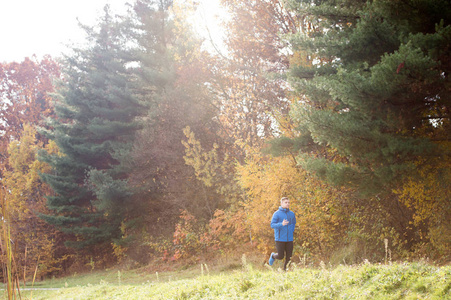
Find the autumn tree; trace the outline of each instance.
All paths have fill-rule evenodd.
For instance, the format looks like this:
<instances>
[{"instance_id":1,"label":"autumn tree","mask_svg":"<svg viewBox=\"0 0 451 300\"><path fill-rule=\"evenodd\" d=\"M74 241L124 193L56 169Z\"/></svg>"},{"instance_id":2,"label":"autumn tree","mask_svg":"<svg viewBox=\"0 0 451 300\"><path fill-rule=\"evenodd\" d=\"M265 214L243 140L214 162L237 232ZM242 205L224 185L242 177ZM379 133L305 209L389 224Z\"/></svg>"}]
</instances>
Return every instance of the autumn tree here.
<instances>
[{"instance_id":1,"label":"autumn tree","mask_svg":"<svg viewBox=\"0 0 451 300\"><path fill-rule=\"evenodd\" d=\"M226 49L216 53L216 61L208 62L212 67L212 77L210 81L211 88L215 96L212 100L212 104L216 107L218 130L214 133L220 137L216 144L219 160L224 159L221 163L228 166L228 173L234 173L234 165L236 161L243 162L246 156L244 145L249 145L253 147L262 147L266 139L280 133L280 125L287 115L289 103L285 73L289 66L290 55L287 42L283 39L283 35L297 32L298 21L294 14L290 12L282 1L230 1L226 0L221 2L228 15L225 25L228 29L225 38ZM232 176L228 179L218 181L222 186L229 185L233 191L235 182ZM229 198L241 198L238 193ZM199 141L202 142L200 135L194 132L198 137ZM208 144L203 142L204 147ZM209 147L214 146L210 143Z\"/></svg>"},{"instance_id":2,"label":"autumn tree","mask_svg":"<svg viewBox=\"0 0 451 300\"><path fill-rule=\"evenodd\" d=\"M451 209L449 200L451 196L450 194L451 170L450 160L442 157L429 164L425 164L421 161L417 162L418 169L417 172L419 176L413 176L406 178L404 183L395 191L401 202L414 211L412 224L419 229L417 232L418 237L422 242L415 245L413 250L422 256L427 256L440 261L446 262L451 256Z\"/></svg>"},{"instance_id":3,"label":"autumn tree","mask_svg":"<svg viewBox=\"0 0 451 300\"><path fill-rule=\"evenodd\" d=\"M38 140L36 130L30 125L24 123L24 130L17 140L11 142L8 149L9 159L9 170L5 171L3 180L4 190L8 191L6 198L9 209L9 219L15 266L21 279L25 281L31 279L36 269L39 277L61 271L64 263L70 256L69 252L61 250L63 236L52 226L42 220L39 215L48 213L45 204L47 195L51 194L50 188L40 179L39 174L49 172L51 168L46 164L38 161L36 157L38 151L44 147L51 153L58 153L54 143L50 143L45 146L43 142Z\"/></svg>"},{"instance_id":4,"label":"autumn tree","mask_svg":"<svg viewBox=\"0 0 451 300\"><path fill-rule=\"evenodd\" d=\"M221 106L220 119L227 134L233 138L240 138L255 146L261 145L263 137L272 137L274 133L276 120L279 116L287 113L288 104L286 91L287 87L284 75L289 66L290 53L283 35L297 32L298 21L295 17L286 7L283 1L231 1L225 0L221 2L230 15L225 25L228 29L225 41L227 47L226 59L221 60L221 67L217 72L217 90Z\"/></svg>"},{"instance_id":5,"label":"autumn tree","mask_svg":"<svg viewBox=\"0 0 451 300\"><path fill-rule=\"evenodd\" d=\"M58 64L49 56L45 56L40 62L35 57L29 58L25 58L22 63L14 62L0 64L0 133L2 137L0 144L0 160L4 163L7 156L7 148L11 140L17 140L22 133L25 123L32 125L41 125L44 118L51 115L53 111L49 93L54 91L53 80L59 77L60 72Z\"/></svg>"},{"instance_id":6,"label":"autumn tree","mask_svg":"<svg viewBox=\"0 0 451 300\"><path fill-rule=\"evenodd\" d=\"M242 147L235 142L239 140L256 147L263 146L264 138L273 137L277 132L277 119L286 115L289 104L286 93L287 83L284 77L285 72L288 68L290 55L286 42L283 38L284 34L297 32L297 19L285 6L283 1L230 1L226 0L221 2L228 15L225 25L228 29L225 38L225 49L217 49L220 53L213 53L216 59L205 61L212 71L209 83L215 96L212 100L212 104L216 107L217 121L219 125L217 134L221 136L221 151L242 161L245 156Z\"/></svg>"}]
</instances>

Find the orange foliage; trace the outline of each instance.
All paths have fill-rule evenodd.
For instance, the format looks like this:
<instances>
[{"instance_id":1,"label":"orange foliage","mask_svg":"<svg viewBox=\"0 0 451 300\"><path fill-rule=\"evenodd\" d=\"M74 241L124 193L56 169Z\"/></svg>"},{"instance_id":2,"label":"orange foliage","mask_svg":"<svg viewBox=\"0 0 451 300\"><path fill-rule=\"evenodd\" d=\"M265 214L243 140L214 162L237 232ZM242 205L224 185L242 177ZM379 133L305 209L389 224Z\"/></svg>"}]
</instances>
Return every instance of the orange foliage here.
<instances>
[{"instance_id":1,"label":"orange foliage","mask_svg":"<svg viewBox=\"0 0 451 300\"><path fill-rule=\"evenodd\" d=\"M197 225L197 221L195 217L191 214L185 210L182 209L179 223L176 225L174 234L173 235L173 243L175 248L174 253L172 260L175 260L192 257L196 258L196 254L202 251L205 245L201 243L200 239L202 232L201 226Z\"/></svg>"},{"instance_id":2,"label":"orange foliage","mask_svg":"<svg viewBox=\"0 0 451 300\"><path fill-rule=\"evenodd\" d=\"M204 239L210 246L211 250L215 251L219 251L223 254L229 251L232 251L238 248L242 249L243 245L248 245L252 243L251 239L250 230L246 217L246 213L243 207L240 207L235 210L231 209L227 210L215 210L214 218L210 220L208 229L210 230L205 234Z\"/></svg>"}]
</instances>

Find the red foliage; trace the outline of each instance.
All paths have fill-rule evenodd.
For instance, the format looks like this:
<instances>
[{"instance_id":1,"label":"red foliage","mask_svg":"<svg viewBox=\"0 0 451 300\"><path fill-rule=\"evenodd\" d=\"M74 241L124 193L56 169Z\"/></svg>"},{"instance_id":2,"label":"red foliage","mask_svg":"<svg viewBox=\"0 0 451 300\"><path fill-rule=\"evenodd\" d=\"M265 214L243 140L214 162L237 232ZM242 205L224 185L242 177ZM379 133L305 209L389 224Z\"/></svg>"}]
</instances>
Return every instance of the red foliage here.
<instances>
[{"instance_id":1,"label":"red foliage","mask_svg":"<svg viewBox=\"0 0 451 300\"><path fill-rule=\"evenodd\" d=\"M176 226L173 236L173 242L175 249L174 254L170 260L177 260L182 258L195 257L196 253L202 250L202 245L200 241L201 229L197 224L198 223L195 217L186 210L181 210L180 221Z\"/></svg>"},{"instance_id":2,"label":"red foliage","mask_svg":"<svg viewBox=\"0 0 451 300\"><path fill-rule=\"evenodd\" d=\"M33 60L29 58L25 58L23 62L19 63L15 62L0 64L0 131L3 137L0 143L0 153L2 157L2 162L6 154L7 145L11 139L18 139L23 129L23 124L28 123L34 126L40 124L42 120L52 114L52 110L49 93L54 92L53 79L60 77L60 69L57 63L52 60L50 56L45 56L40 62L33 56Z\"/></svg>"}]
</instances>

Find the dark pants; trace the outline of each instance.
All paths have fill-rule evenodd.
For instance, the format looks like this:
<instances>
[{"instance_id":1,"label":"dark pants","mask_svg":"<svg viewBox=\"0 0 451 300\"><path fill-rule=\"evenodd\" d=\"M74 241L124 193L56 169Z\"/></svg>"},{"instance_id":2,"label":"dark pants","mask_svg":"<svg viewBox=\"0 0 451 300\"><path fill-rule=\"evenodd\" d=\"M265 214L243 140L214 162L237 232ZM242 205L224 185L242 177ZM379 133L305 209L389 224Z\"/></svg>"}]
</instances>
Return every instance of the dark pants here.
<instances>
[{"instance_id":1,"label":"dark pants","mask_svg":"<svg viewBox=\"0 0 451 300\"><path fill-rule=\"evenodd\" d=\"M276 244L277 254L273 255L273 258L281 260L285 257L284 270L286 270L287 265L291 259L293 251L293 242L281 242L277 241L275 242Z\"/></svg>"}]
</instances>

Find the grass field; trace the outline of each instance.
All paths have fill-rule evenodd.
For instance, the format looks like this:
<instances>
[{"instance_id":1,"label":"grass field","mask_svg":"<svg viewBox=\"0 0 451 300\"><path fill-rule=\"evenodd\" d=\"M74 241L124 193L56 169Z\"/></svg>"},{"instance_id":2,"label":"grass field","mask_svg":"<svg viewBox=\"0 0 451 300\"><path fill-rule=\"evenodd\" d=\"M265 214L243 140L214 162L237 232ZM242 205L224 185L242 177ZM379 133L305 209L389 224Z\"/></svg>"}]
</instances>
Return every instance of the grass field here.
<instances>
[{"instance_id":1,"label":"grass field","mask_svg":"<svg viewBox=\"0 0 451 300\"><path fill-rule=\"evenodd\" d=\"M178 271L159 273L151 272L147 269L128 271L113 270L94 272L34 283L33 289L21 290L22 299L192 299L451 299L451 265L439 267L420 263L396 263L385 265L367 263L355 266L320 267L316 268L292 265L288 272L281 271L277 265L270 267L246 263L245 258L242 263L212 267L202 264Z\"/></svg>"}]
</instances>

